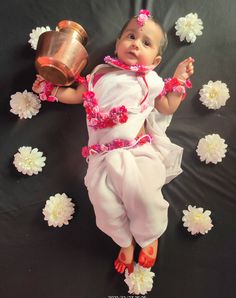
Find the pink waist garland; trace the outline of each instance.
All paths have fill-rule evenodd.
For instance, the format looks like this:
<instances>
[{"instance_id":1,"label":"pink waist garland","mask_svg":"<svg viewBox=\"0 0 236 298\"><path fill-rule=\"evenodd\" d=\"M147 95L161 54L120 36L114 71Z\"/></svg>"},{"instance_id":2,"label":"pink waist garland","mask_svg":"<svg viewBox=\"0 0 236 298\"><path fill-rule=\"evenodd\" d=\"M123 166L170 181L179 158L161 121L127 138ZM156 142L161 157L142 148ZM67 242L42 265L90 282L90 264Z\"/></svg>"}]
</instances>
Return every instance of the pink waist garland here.
<instances>
[{"instance_id":1,"label":"pink waist garland","mask_svg":"<svg viewBox=\"0 0 236 298\"><path fill-rule=\"evenodd\" d=\"M112 142L104 144L96 144L89 146L84 146L82 149L82 155L85 159L86 158L91 155L108 152L113 150L121 148L128 149L134 148L138 146L143 145L147 143L151 143L152 142L152 138L150 134L146 134L139 137L137 137L133 140L118 139L114 139Z\"/></svg>"}]
</instances>

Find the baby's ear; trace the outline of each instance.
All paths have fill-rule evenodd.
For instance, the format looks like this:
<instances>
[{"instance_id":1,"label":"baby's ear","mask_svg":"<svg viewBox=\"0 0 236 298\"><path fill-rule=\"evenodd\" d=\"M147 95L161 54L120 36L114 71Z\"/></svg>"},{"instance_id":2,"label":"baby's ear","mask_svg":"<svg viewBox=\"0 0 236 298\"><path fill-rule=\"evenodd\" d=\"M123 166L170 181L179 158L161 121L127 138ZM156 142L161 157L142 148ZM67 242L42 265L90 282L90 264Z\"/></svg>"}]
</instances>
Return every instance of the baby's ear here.
<instances>
[{"instance_id":1,"label":"baby's ear","mask_svg":"<svg viewBox=\"0 0 236 298\"><path fill-rule=\"evenodd\" d=\"M155 67L159 65L162 59L163 58L159 55L160 56L156 56L154 60L153 65L155 65Z\"/></svg>"}]
</instances>

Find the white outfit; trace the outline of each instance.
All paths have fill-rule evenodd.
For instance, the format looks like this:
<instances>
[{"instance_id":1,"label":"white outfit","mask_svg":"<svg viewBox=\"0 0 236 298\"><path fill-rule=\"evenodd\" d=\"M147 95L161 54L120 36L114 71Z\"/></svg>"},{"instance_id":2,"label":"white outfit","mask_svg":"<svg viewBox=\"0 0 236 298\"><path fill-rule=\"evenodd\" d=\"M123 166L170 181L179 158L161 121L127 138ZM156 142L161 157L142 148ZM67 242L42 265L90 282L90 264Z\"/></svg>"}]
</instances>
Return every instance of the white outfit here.
<instances>
[{"instance_id":1,"label":"white outfit","mask_svg":"<svg viewBox=\"0 0 236 298\"><path fill-rule=\"evenodd\" d=\"M121 247L128 247L131 243L133 237L140 246L144 247L160 237L167 227L168 219L168 203L163 197L161 191L162 186L181 173L182 148L172 143L166 135L165 131L171 120L171 116L163 116L154 109L154 99L159 95L163 88L164 82L154 71L150 71L145 75L146 83L142 77L133 72L121 69L109 72L102 76L93 87L93 76L100 68L111 67L106 65L99 65L91 75L87 89L94 92L100 108L108 112L112 107L124 105L128 111L128 119L126 123L116 125L111 128L95 129L88 126L89 140L89 146L96 144L106 144L117 138L129 140L134 140L146 120L146 132L152 134L153 142L142 145L129 149L120 148L105 153L89 156L88 167L85 182L96 216L97 226L108 235ZM140 104L148 91L148 95L144 103Z\"/></svg>"}]
</instances>

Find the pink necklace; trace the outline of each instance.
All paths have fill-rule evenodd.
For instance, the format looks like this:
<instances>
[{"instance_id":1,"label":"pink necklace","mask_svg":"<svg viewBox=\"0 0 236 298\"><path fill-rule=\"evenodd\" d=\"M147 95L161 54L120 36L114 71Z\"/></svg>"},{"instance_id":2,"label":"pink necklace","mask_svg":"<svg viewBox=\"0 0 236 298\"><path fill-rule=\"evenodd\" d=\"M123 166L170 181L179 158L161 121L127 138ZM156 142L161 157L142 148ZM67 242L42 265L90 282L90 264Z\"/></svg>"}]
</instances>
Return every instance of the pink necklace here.
<instances>
[{"instance_id":1,"label":"pink necklace","mask_svg":"<svg viewBox=\"0 0 236 298\"><path fill-rule=\"evenodd\" d=\"M114 58L110 56L106 56L105 55L104 62L108 64L116 67L121 69L128 70L135 72L138 74L141 73L139 74L145 73L153 69L152 67L139 64L133 65L131 65L131 66L124 63L120 60L118 58Z\"/></svg>"}]
</instances>

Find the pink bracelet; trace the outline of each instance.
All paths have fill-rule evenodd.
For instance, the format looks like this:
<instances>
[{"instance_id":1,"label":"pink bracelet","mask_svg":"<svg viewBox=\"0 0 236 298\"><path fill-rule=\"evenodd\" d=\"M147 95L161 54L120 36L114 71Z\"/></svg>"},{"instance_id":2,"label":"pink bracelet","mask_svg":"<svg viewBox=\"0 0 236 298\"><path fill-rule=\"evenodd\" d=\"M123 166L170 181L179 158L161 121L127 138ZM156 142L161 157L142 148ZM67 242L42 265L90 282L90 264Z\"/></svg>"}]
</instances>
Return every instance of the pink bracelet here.
<instances>
[{"instance_id":1,"label":"pink bracelet","mask_svg":"<svg viewBox=\"0 0 236 298\"><path fill-rule=\"evenodd\" d=\"M168 93L172 92L176 92L183 95L182 100L186 97L186 88L192 88L192 84L190 80L189 79L185 81L181 80L177 78L173 77L174 78L168 78L164 79L164 83L165 83L164 87L158 98L160 98Z\"/></svg>"},{"instance_id":2,"label":"pink bracelet","mask_svg":"<svg viewBox=\"0 0 236 298\"><path fill-rule=\"evenodd\" d=\"M45 80L40 83L43 84L42 89L43 90L40 94L39 92L39 97L41 101L58 102L58 97L57 99L56 94L57 92L59 87ZM52 95L53 89L54 91L54 95ZM55 87L55 91L54 89Z\"/></svg>"}]
</instances>

